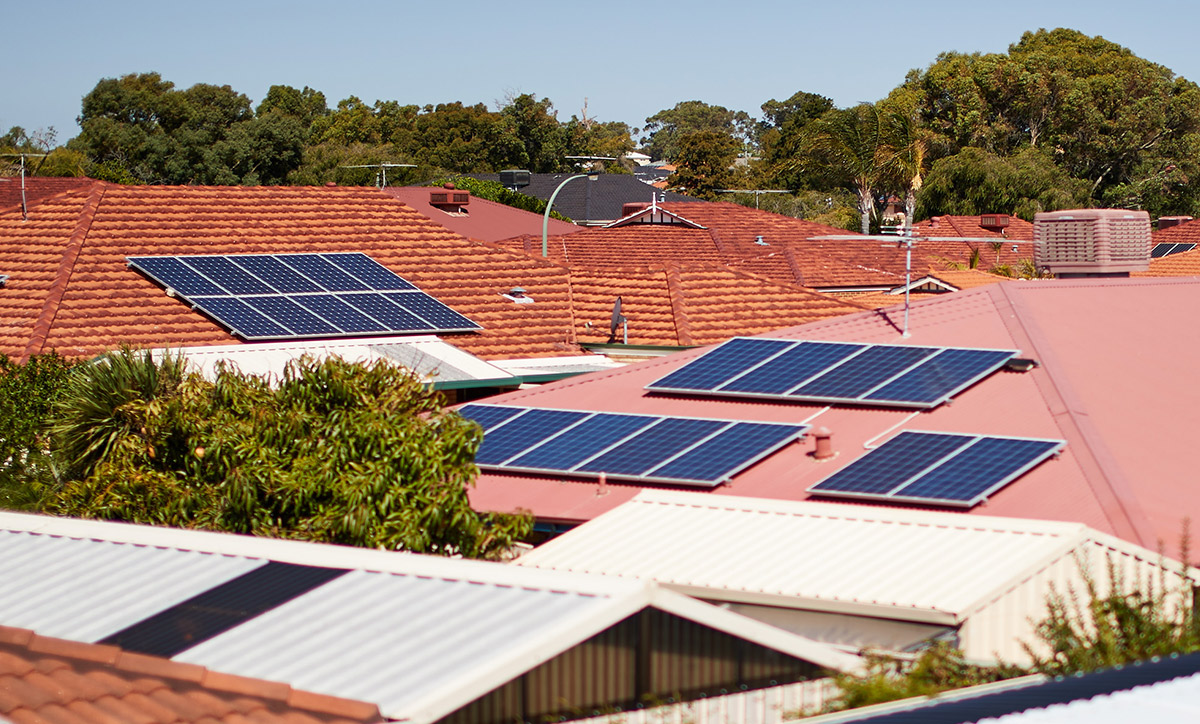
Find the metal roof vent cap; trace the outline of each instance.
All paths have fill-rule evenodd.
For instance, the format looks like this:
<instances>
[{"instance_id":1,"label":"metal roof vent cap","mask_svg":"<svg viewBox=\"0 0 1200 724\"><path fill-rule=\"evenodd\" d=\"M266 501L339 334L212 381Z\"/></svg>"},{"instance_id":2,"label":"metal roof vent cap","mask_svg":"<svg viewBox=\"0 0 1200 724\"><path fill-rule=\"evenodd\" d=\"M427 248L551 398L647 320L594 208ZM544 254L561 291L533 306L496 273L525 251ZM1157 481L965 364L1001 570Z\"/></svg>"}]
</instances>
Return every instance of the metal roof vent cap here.
<instances>
[{"instance_id":1,"label":"metal roof vent cap","mask_svg":"<svg viewBox=\"0 0 1200 724\"><path fill-rule=\"evenodd\" d=\"M453 183L446 183L440 188L435 188L430 190L430 204L448 211L447 207L455 211L460 207L469 205L470 199L470 191L457 189Z\"/></svg>"},{"instance_id":2,"label":"metal roof vent cap","mask_svg":"<svg viewBox=\"0 0 1200 724\"><path fill-rule=\"evenodd\" d=\"M826 427L822 426L815 429L812 434L814 438L815 444L814 450L811 454L814 459L819 460L827 460L836 456L831 440L832 432Z\"/></svg>"},{"instance_id":3,"label":"metal roof vent cap","mask_svg":"<svg viewBox=\"0 0 1200 724\"><path fill-rule=\"evenodd\" d=\"M1147 212L1118 209L1083 209L1037 213L1034 220L1034 261L1039 269L1046 269L1060 278L1128 276L1130 272L1148 270L1151 250L1150 220Z\"/></svg>"}]
</instances>

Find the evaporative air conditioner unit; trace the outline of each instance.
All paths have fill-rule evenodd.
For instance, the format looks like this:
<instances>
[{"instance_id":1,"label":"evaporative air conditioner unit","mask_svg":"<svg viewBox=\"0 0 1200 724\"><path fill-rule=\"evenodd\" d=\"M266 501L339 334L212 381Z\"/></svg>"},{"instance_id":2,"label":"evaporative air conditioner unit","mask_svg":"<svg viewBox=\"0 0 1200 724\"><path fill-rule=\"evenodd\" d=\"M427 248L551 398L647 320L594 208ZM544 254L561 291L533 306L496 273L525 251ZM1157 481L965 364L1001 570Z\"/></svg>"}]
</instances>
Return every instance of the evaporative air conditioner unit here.
<instances>
[{"instance_id":1,"label":"evaporative air conditioner unit","mask_svg":"<svg viewBox=\"0 0 1200 724\"><path fill-rule=\"evenodd\" d=\"M1148 212L1114 209L1084 209L1037 213L1034 217L1034 261L1039 269L1045 269L1057 276L1117 276L1148 269L1151 245L1150 222Z\"/></svg>"}]
</instances>

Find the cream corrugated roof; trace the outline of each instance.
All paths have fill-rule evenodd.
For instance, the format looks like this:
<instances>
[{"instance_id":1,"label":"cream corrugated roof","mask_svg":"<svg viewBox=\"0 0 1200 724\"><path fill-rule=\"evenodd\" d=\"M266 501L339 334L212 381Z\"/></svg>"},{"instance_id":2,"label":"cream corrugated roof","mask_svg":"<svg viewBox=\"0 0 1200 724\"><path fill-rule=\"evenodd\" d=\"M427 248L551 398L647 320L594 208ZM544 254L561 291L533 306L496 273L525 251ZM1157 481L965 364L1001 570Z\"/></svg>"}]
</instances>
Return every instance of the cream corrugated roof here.
<instances>
[{"instance_id":1,"label":"cream corrugated roof","mask_svg":"<svg viewBox=\"0 0 1200 724\"><path fill-rule=\"evenodd\" d=\"M819 502L798 502L644 490L630 501L520 557L516 565L652 579L692 595L716 599L954 624L988 600L1054 560L1091 545L1156 562L1157 554L1074 523L986 517Z\"/></svg>"},{"instance_id":2,"label":"cream corrugated roof","mask_svg":"<svg viewBox=\"0 0 1200 724\"><path fill-rule=\"evenodd\" d=\"M501 564L295 541L0 512L0 534L43 542L0 557L0 577L16 601L24 595L23 586L50 592L69 604L72 617L87 621L93 608L100 611L132 601L117 628L136 624L173 604L140 605L139 596L154 597L162 560L226 560L223 578L210 585L198 580L177 598L192 597L227 579L241 560L251 567L270 561L351 571L236 625L172 657L224 672L278 681L320 693L376 703L386 717L421 724L435 721L646 608L655 608L826 668L843 671L857 669L859 657L664 589L653 582L522 568ZM42 634L63 617L56 604L42 597L39 607L27 607L19 625ZM10 624L3 596L0 591L0 625ZM97 575L80 577L90 567Z\"/></svg>"}]
</instances>

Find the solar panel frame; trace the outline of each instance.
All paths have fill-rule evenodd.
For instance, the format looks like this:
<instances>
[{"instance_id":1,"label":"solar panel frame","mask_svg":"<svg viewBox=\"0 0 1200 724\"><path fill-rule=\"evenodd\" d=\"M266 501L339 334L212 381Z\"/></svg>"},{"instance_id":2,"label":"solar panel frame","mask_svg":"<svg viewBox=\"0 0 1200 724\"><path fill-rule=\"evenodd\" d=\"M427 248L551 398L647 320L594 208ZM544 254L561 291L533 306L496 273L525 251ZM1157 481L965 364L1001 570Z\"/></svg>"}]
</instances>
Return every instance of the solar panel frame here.
<instances>
[{"instance_id":1,"label":"solar panel frame","mask_svg":"<svg viewBox=\"0 0 1200 724\"><path fill-rule=\"evenodd\" d=\"M896 502L970 509L985 501L995 493L1064 449L1066 444L1064 440L1031 437L986 435L910 430L905 430L846 466L808 488L807 493L816 496L864 501ZM857 466L870 467L886 467L886 460L872 457L883 451L886 457L888 444L916 436L932 436L961 439L962 444L937 457L927 459L917 472L896 479L885 488L873 491L854 490L846 488L821 487L844 476ZM922 483L937 482L948 474L949 470L970 462L973 448L979 452L981 446L1007 443L1024 443L1037 448L1036 453L1023 455L1020 463L1007 466L1003 474L995 474L981 485L965 482L971 494L952 496L914 495L911 490L922 490Z\"/></svg>"},{"instance_id":2,"label":"solar panel frame","mask_svg":"<svg viewBox=\"0 0 1200 724\"><path fill-rule=\"evenodd\" d=\"M478 332L482 327L403 279L367 255L357 252L334 253L197 255L126 257L129 265L243 339L257 341L305 338L361 337L390 334Z\"/></svg>"},{"instance_id":3,"label":"solar panel frame","mask_svg":"<svg viewBox=\"0 0 1200 724\"><path fill-rule=\"evenodd\" d=\"M768 422L555 409L554 411L582 413L585 417L532 442L529 446L499 462L475 460L479 469L499 472L561 476L597 479L602 474L609 480L642 483L659 483L706 487L715 487L795 441L802 439L809 429L807 424ZM713 427L681 447L664 453L662 458L639 467L640 473L615 472L610 468L600 469L599 462L605 455L615 453L639 436L669 421L688 421L711 423ZM530 461L537 457L534 453L557 440L562 441L583 428L590 421L602 417L637 418L652 421L629 433L619 436L568 468L522 464L523 459ZM755 447L752 453L741 456L722 467L720 472L707 478L663 475L659 471L691 456L699 456L708 444L722 445L722 436L736 430L741 426L755 426L775 434L772 439ZM514 409L520 412L492 425L487 432L503 428L507 424L518 420L528 412L549 409L517 407L472 403L460 409L470 409L483 416L492 417L491 409ZM685 467L681 461L677 467Z\"/></svg>"},{"instance_id":4,"label":"solar panel frame","mask_svg":"<svg viewBox=\"0 0 1200 724\"><path fill-rule=\"evenodd\" d=\"M1019 350L986 348L932 347L905 345L870 344L817 340L790 340L738 337L730 340L646 385L644 389L656 393L782 401L792 403L843 404L914 409L931 409L951 400L954 396L997 371L1010 359L1020 354ZM902 367L893 367L889 377L880 376L874 385L857 396L851 397L799 393L824 375L858 359L873 349L898 350L929 350L929 354L922 359ZM918 373L924 366L948 351L984 353L995 355L988 364L931 399L896 399L878 396L880 391L904 379L906 375ZM784 393L738 389L738 381L762 374L774 364L808 345L827 345L831 344L856 345L862 349L837 361L821 372L799 379ZM743 368L732 372L725 365L726 376L713 382L714 374L698 374L699 381L708 385L689 387L680 383L690 381L685 373L696 366L704 373L708 356L720 354L722 349L734 342L742 344L741 357L752 361ZM760 343L768 343L770 354L755 356L752 351L744 349Z\"/></svg>"}]
</instances>

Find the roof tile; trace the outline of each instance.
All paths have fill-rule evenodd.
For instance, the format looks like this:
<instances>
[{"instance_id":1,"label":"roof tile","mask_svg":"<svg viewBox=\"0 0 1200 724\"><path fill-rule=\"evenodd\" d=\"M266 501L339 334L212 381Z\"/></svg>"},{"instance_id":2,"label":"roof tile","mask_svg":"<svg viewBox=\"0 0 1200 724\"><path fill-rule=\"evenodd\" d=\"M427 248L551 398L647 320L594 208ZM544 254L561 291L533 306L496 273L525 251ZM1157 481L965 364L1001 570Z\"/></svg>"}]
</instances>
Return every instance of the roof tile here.
<instances>
[{"instance_id":1,"label":"roof tile","mask_svg":"<svg viewBox=\"0 0 1200 724\"><path fill-rule=\"evenodd\" d=\"M19 629L0 626L0 715L13 721L52 721L60 724L171 723L254 721L270 724L293 721L308 724L380 721L376 705L298 691L285 684L212 672L198 666L124 652L114 656L112 647L40 637Z\"/></svg>"},{"instance_id":2,"label":"roof tile","mask_svg":"<svg viewBox=\"0 0 1200 724\"><path fill-rule=\"evenodd\" d=\"M18 356L54 349L66 355L91 355L125 342L143 346L224 344L238 341L220 326L126 266L126 256L142 255L322 252L362 251L484 327L481 333L446 335L448 341L482 357L549 356L575 352L567 274L561 266L466 239L430 221L396 199L371 188L285 187L126 187L97 181L89 190L72 191L48 199L23 223L19 211L0 212L0 272L10 277L0 291L0 353ZM515 286L525 286L539 302L518 309L500 295Z\"/></svg>"}]
</instances>

